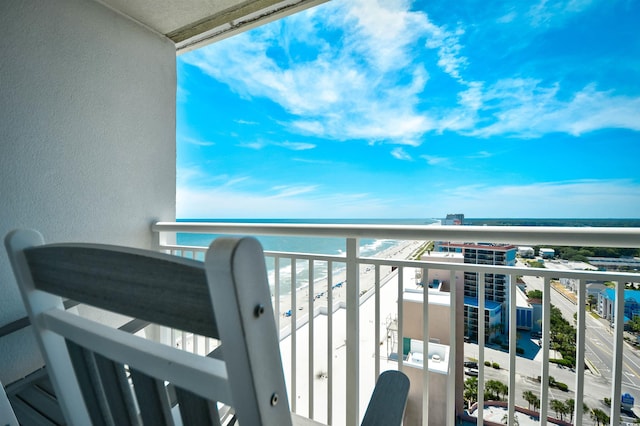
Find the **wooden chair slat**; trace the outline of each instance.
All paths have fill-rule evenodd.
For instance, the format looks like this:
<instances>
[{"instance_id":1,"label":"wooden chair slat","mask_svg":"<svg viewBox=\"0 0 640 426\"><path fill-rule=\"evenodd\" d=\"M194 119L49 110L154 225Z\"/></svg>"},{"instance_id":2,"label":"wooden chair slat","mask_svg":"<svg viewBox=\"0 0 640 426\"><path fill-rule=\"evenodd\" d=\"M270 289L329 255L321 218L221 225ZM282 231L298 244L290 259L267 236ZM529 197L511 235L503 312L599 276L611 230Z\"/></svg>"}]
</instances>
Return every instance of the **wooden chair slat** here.
<instances>
[{"instance_id":1,"label":"wooden chair slat","mask_svg":"<svg viewBox=\"0 0 640 426\"><path fill-rule=\"evenodd\" d=\"M24 251L28 263L35 288L66 298L139 319L218 339L217 327L211 304L209 290L202 263L165 254L127 248L126 250L106 246L61 244L32 247Z\"/></svg>"},{"instance_id":2,"label":"wooden chair slat","mask_svg":"<svg viewBox=\"0 0 640 426\"><path fill-rule=\"evenodd\" d=\"M217 406L215 402L206 400L182 388L176 387L175 389L179 408L182 421L184 425L204 426L206 425L221 426Z\"/></svg>"},{"instance_id":3,"label":"wooden chair slat","mask_svg":"<svg viewBox=\"0 0 640 426\"><path fill-rule=\"evenodd\" d=\"M166 388L163 381L151 377L135 369L130 369L131 378L135 389L135 393L139 408L142 420L144 425L173 426L173 420L171 412L171 405Z\"/></svg>"}]
</instances>

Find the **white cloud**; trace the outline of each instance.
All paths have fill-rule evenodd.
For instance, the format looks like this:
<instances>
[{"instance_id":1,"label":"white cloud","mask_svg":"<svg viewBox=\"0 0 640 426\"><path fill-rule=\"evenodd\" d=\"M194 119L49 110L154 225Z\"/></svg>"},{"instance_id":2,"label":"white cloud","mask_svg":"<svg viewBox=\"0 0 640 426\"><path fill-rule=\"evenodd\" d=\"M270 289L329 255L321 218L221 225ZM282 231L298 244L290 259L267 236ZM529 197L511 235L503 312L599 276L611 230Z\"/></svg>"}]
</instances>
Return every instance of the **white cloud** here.
<instances>
[{"instance_id":1,"label":"white cloud","mask_svg":"<svg viewBox=\"0 0 640 426\"><path fill-rule=\"evenodd\" d=\"M628 180L579 180L575 181L548 182L518 185L473 185L450 188L437 197L437 201L445 211L464 211L468 217L588 217L592 218L635 217L640 209L640 183Z\"/></svg>"},{"instance_id":2,"label":"white cloud","mask_svg":"<svg viewBox=\"0 0 640 426\"><path fill-rule=\"evenodd\" d=\"M310 150L316 148L316 145L311 143L299 142L281 142L283 143L279 143L276 145L292 150L297 151Z\"/></svg>"},{"instance_id":3,"label":"white cloud","mask_svg":"<svg viewBox=\"0 0 640 426\"><path fill-rule=\"evenodd\" d=\"M640 183L628 180L579 180L515 185L473 185L453 187L439 187L435 185L418 197L412 196L405 199L362 193L319 193L317 187L286 187L274 188L268 193L235 191L225 188L198 189L178 186L177 195L177 218L254 217L281 218L285 211L288 217L299 218L439 217L446 211L462 211L469 217L582 217L599 218L636 217L640 207Z\"/></svg>"},{"instance_id":4,"label":"white cloud","mask_svg":"<svg viewBox=\"0 0 640 426\"><path fill-rule=\"evenodd\" d=\"M562 99L559 95L560 87L558 83L544 87L538 79L519 79L503 79L485 88L480 85L475 85L459 94L459 108L450 112L441 123L443 129L453 130L468 135L482 137L502 135L524 138L537 138L549 133L560 132L578 136L588 132L606 128L623 128L639 131L640 127L638 116L640 109L640 97L633 97L618 95L611 91L599 91L594 84L588 85L568 99Z\"/></svg>"},{"instance_id":5,"label":"white cloud","mask_svg":"<svg viewBox=\"0 0 640 426\"><path fill-rule=\"evenodd\" d=\"M535 27L549 27L559 25L574 14L582 12L593 4L594 0L540 0L538 3L531 6L527 14L531 25Z\"/></svg>"},{"instance_id":6,"label":"white cloud","mask_svg":"<svg viewBox=\"0 0 640 426\"><path fill-rule=\"evenodd\" d=\"M252 142L247 142L239 143L237 146L256 150L260 150L267 146L267 143L260 141L256 141Z\"/></svg>"},{"instance_id":7,"label":"white cloud","mask_svg":"<svg viewBox=\"0 0 640 426\"><path fill-rule=\"evenodd\" d=\"M274 193L267 198L287 198L314 192L319 187L316 185L301 186L289 185L284 186L277 186L272 188Z\"/></svg>"},{"instance_id":8,"label":"white cloud","mask_svg":"<svg viewBox=\"0 0 640 426\"><path fill-rule=\"evenodd\" d=\"M433 156L429 155L423 155L420 157L427 161L427 165L428 164L432 166L439 165L444 165L449 163L449 159L444 157Z\"/></svg>"},{"instance_id":9,"label":"white cloud","mask_svg":"<svg viewBox=\"0 0 640 426\"><path fill-rule=\"evenodd\" d=\"M203 218L230 217L243 218L250 217L273 218L282 218L284 211L289 218L305 218L398 217L397 202L393 200L383 200L371 194L359 193L345 194L341 193L319 194L312 191L288 192L280 192L281 196L274 196L267 194L236 191L232 191L222 188L199 189L177 186L177 218Z\"/></svg>"},{"instance_id":10,"label":"white cloud","mask_svg":"<svg viewBox=\"0 0 640 426\"><path fill-rule=\"evenodd\" d=\"M181 60L193 64L212 77L226 84L242 98L269 98L291 115L290 121L278 123L294 133L338 140L358 139L416 146L422 144L425 134L452 131L467 136L488 137L496 135L533 139L555 131L576 135L604 128L640 129L638 114L640 99L600 90L589 84L569 98L564 94L560 97L560 83L545 83L535 78L502 76L497 72L498 79L493 81L473 81L464 75L469 63L462 40L467 29L461 24L451 28L433 23L425 12L412 10L410 1L335 0L291 17L271 24L181 56ZM524 26L523 18L541 27L530 30L526 39L544 30L547 20L559 25L567 18L588 9L592 2L587 0L543 0L532 6L517 5L491 21L512 26ZM457 95L457 105L450 105L450 99L444 99L435 106L431 104L428 84L436 66L449 75L461 89ZM342 34L333 45L320 37L323 30ZM437 65L429 63L424 47L436 51ZM301 44L307 46L301 60L296 46ZM265 145L254 143L252 147L257 150Z\"/></svg>"},{"instance_id":11,"label":"white cloud","mask_svg":"<svg viewBox=\"0 0 640 426\"><path fill-rule=\"evenodd\" d=\"M452 32L432 24L429 27L430 33L426 44L426 48L437 49L439 59L437 63L444 71L452 77L457 80L463 81L459 71L466 66L468 62L466 57L461 55L462 46L459 41L459 37L464 34L464 30L458 29Z\"/></svg>"},{"instance_id":12,"label":"white cloud","mask_svg":"<svg viewBox=\"0 0 640 426\"><path fill-rule=\"evenodd\" d=\"M215 145L215 142L197 139L195 138L186 137L182 137L181 136L180 141L193 145L200 146L205 146L203 147L211 146Z\"/></svg>"},{"instance_id":13,"label":"white cloud","mask_svg":"<svg viewBox=\"0 0 640 426\"><path fill-rule=\"evenodd\" d=\"M439 52L442 68L455 75L462 61L456 57L460 47L457 43L457 33L448 32L432 24L423 12L409 11L408 2L401 1L385 2L355 0L331 2L295 17L295 24L306 29L291 36L287 24L279 22L233 37L211 46L183 55L181 59L199 67L206 73L229 86L242 97L265 97L279 104L290 113L300 118L291 120L290 130L340 140L359 138L413 144L425 133L436 128L436 120L418 112L419 95L424 89L430 75L413 52L428 37L434 38L430 45ZM314 45L314 57L301 61L290 59L293 42L303 42ZM313 28L321 27L344 32L337 46L316 37ZM271 54L272 50L279 50L279 54Z\"/></svg>"},{"instance_id":14,"label":"white cloud","mask_svg":"<svg viewBox=\"0 0 640 426\"><path fill-rule=\"evenodd\" d=\"M396 147L391 151L391 155L395 158L399 160L403 160L410 161L412 160L412 158L404 149L400 147Z\"/></svg>"}]
</instances>

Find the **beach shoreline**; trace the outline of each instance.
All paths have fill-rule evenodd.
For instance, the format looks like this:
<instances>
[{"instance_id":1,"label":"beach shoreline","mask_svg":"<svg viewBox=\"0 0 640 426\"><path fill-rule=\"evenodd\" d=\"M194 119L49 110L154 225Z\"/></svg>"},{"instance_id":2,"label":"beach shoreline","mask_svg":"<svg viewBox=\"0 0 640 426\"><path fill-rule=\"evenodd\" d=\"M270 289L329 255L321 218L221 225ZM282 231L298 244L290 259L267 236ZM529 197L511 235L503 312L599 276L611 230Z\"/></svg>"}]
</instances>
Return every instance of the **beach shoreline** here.
<instances>
[{"instance_id":1,"label":"beach shoreline","mask_svg":"<svg viewBox=\"0 0 640 426\"><path fill-rule=\"evenodd\" d=\"M295 301L290 294L280 296L279 301L278 321L281 333L285 330L290 330L294 319L298 328L304 325L308 319L309 311L316 313L317 309L328 308L328 277L314 280L313 287L313 298L309 301L310 285L297 288ZM420 240L402 240L371 257L404 260L410 258L422 247L429 242ZM333 275L332 284L332 301L334 306L346 303L346 269ZM375 286L375 268L362 264L360 268L359 280L361 297ZM390 266L382 266L380 270L380 282L383 283L394 272ZM295 302L295 312L292 308ZM314 307L309 309L310 304ZM305 316L305 320L301 321Z\"/></svg>"}]
</instances>

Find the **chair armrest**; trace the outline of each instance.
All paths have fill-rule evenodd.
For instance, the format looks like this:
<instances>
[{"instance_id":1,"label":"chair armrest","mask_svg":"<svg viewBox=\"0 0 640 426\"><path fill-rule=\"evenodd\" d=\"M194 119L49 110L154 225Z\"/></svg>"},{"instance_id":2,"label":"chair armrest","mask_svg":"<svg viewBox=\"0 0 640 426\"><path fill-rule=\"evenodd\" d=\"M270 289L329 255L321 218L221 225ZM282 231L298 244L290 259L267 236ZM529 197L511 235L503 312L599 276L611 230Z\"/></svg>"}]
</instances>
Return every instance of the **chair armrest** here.
<instances>
[{"instance_id":1,"label":"chair armrest","mask_svg":"<svg viewBox=\"0 0 640 426\"><path fill-rule=\"evenodd\" d=\"M407 400L410 383L408 377L403 373L399 371L389 370L380 374L367 408L361 426L390 426L401 425Z\"/></svg>"}]
</instances>

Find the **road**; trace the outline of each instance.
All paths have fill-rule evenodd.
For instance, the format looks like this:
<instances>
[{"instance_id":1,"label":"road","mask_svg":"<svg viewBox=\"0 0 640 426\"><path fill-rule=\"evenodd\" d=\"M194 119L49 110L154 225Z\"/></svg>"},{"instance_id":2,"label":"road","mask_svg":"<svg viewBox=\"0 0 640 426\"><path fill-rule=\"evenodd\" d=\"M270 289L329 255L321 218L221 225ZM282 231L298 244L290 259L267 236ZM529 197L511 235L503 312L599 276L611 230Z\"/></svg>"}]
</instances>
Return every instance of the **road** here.
<instances>
[{"instance_id":1,"label":"road","mask_svg":"<svg viewBox=\"0 0 640 426\"><path fill-rule=\"evenodd\" d=\"M601 402L603 398L611 394L613 355L613 330L609 327L608 322L598 319L587 313L586 318L586 326L585 357L596 369L593 374L585 374L585 402L591 407L598 407L598 405L590 405ZM640 358L636 350L626 343L623 352L623 362L622 393L630 393L638 400L640 396ZM563 315L570 323L574 324L573 316L576 312L577 305L553 288L551 295L551 303L560 309ZM527 286L527 291L535 289L543 290L543 279L532 276L526 276L522 278ZM575 378L567 383L572 389ZM637 403L635 412L639 412Z\"/></svg>"}]
</instances>

